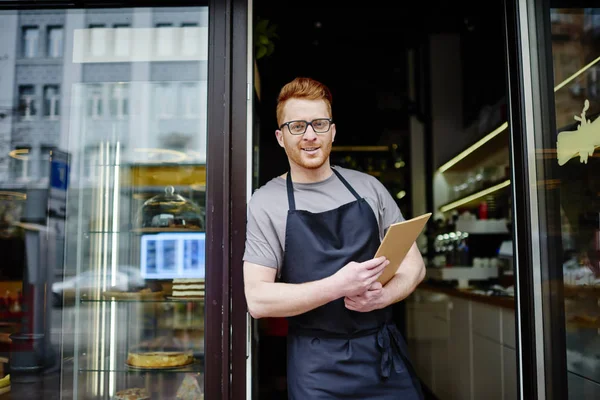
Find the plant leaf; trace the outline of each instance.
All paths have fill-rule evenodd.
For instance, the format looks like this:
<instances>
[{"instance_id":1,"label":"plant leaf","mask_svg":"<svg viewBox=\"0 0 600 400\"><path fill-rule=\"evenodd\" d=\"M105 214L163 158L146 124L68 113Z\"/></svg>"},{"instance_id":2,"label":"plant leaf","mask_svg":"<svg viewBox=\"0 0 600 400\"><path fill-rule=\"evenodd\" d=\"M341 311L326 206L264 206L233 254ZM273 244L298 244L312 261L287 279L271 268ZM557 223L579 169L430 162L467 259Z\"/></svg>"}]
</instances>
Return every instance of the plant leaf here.
<instances>
[{"instance_id":1,"label":"plant leaf","mask_svg":"<svg viewBox=\"0 0 600 400\"><path fill-rule=\"evenodd\" d=\"M267 48L266 56L270 56L274 51L275 47L273 43L272 42L268 42L266 49Z\"/></svg>"},{"instance_id":2,"label":"plant leaf","mask_svg":"<svg viewBox=\"0 0 600 400\"><path fill-rule=\"evenodd\" d=\"M261 46L257 49L256 54L256 58L257 60L263 57L267 54L267 49L265 46Z\"/></svg>"},{"instance_id":3,"label":"plant leaf","mask_svg":"<svg viewBox=\"0 0 600 400\"><path fill-rule=\"evenodd\" d=\"M264 32L268 29L267 28L269 21L265 19L261 19L256 25L256 31L263 32Z\"/></svg>"},{"instance_id":4,"label":"plant leaf","mask_svg":"<svg viewBox=\"0 0 600 400\"><path fill-rule=\"evenodd\" d=\"M259 38L259 43L266 45L270 42L267 36L265 35L259 35L258 40Z\"/></svg>"}]
</instances>

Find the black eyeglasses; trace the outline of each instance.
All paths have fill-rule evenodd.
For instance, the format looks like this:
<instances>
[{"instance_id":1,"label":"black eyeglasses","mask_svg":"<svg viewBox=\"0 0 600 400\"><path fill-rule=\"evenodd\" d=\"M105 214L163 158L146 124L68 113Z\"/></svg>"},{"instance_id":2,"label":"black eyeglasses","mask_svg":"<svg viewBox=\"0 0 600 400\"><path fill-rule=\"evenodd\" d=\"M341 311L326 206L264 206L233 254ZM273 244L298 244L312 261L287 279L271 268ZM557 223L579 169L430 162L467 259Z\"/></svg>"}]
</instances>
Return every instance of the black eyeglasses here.
<instances>
[{"instance_id":1,"label":"black eyeglasses","mask_svg":"<svg viewBox=\"0 0 600 400\"><path fill-rule=\"evenodd\" d=\"M288 126L289 131L293 135L301 135L305 133L309 125L313 128L314 132L320 134L328 132L332 124L332 119L328 118L322 118L318 119L315 119L309 122L304 120L300 120L290 121L285 123L280 126L282 130L284 126Z\"/></svg>"}]
</instances>

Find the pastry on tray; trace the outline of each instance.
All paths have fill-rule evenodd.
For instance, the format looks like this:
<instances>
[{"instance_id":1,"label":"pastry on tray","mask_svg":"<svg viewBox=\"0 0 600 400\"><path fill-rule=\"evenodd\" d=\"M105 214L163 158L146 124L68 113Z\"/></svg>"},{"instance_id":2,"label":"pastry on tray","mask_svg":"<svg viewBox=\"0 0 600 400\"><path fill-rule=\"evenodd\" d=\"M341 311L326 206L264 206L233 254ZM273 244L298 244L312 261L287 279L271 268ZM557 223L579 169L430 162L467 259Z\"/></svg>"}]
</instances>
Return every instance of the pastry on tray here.
<instances>
[{"instance_id":1,"label":"pastry on tray","mask_svg":"<svg viewBox=\"0 0 600 400\"><path fill-rule=\"evenodd\" d=\"M140 289L135 289L130 291L108 290L103 293L104 298L111 299L121 300L132 299L159 299L164 298L165 294L163 291L154 291L150 288L142 288Z\"/></svg>"},{"instance_id":2,"label":"pastry on tray","mask_svg":"<svg viewBox=\"0 0 600 400\"><path fill-rule=\"evenodd\" d=\"M152 369L171 368L183 367L193 362L193 353L190 351L158 351L154 352L128 352L127 364L132 367Z\"/></svg>"},{"instance_id":3,"label":"pastry on tray","mask_svg":"<svg viewBox=\"0 0 600 400\"><path fill-rule=\"evenodd\" d=\"M204 399L203 393L197 378L194 374L187 374L183 380L180 386L177 391L176 396L176 400L200 400Z\"/></svg>"},{"instance_id":4,"label":"pastry on tray","mask_svg":"<svg viewBox=\"0 0 600 400\"><path fill-rule=\"evenodd\" d=\"M205 279L201 278L177 278L173 280L172 291L172 296L175 298L203 298L205 295Z\"/></svg>"},{"instance_id":5,"label":"pastry on tray","mask_svg":"<svg viewBox=\"0 0 600 400\"><path fill-rule=\"evenodd\" d=\"M145 388L128 388L130 389L125 389L117 392L114 397L115 400L147 400L151 398L148 392Z\"/></svg>"}]
</instances>

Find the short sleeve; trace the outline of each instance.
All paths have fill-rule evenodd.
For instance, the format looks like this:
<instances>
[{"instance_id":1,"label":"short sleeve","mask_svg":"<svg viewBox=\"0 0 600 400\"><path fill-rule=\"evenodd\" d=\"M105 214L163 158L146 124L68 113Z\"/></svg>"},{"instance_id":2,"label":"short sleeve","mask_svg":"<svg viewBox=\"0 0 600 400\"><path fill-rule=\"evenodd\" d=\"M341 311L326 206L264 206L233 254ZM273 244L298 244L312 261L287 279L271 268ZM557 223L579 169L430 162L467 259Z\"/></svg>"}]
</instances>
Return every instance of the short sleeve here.
<instances>
[{"instance_id":1,"label":"short sleeve","mask_svg":"<svg viewBox=\"0 0 600 400\"><path fill-rule=\"evenodd\" d=\"M405 220L396 202L386 187L381 182L377 180L376 186L379 203L379 208L381 227L385 233L392 224L403 221Z\"/></svg>"},{"instance_id":2,"label":"short sleeve","mask_svg":"<svg viewBox=\"0 0 600 400\"><path fill-rule=\"evenodd\" d=\"M244 261L271 268L278 268L281 264L283 256L283 250L278 239L276 229L266 210L257 199L251 199L248 209L247 215L246 238L244 257Z\"/></svg>"}]
</instances>

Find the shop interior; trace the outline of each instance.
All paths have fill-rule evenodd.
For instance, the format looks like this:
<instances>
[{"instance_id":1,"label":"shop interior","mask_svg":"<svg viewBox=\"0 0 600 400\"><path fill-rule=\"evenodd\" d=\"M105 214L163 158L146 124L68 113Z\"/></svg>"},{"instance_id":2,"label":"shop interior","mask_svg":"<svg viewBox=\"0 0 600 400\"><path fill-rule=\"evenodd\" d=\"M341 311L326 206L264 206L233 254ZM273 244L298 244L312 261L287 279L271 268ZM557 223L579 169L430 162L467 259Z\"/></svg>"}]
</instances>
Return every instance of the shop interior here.
<instances>
[{"instance_id":1,"label":"shop interior","mask_svg":"<svg viewBox=\"0 0 600 400\"><path fill-rule=\"evenodd\" d=\"M254 2L254 24L256 92L254 122L254 189L287 170L287 158L275 140L277 95L281 87L296 76L308 76L328 84L333 94L333 117L338 130L330 163L361 170L379 178L389 189L406 219L431 211L434 215L418 243L428 268L427 279L411 297L396 305L396 322L407 338L415 367L430 398L468 398L472 385L477 398L516 398L516 360L514 340L514 305L511 230L506 84L502 2L478 3L467 1L457 3L435 2L396 11L377 7L332 7L309 1L294 5L264 0ZM258 321L255 327L255 399L285 399L284 333L268 321ZM468 365L459 365L454 375L450 356L465 360L475 347L475 360ZM458 288L471 288L469 296L453 297ZM492 324L486 327L470 324L480 318ZM497 355L498 359L485 365L485 358ZM460 325L469 326L469 332L457 331ZM471 301L470 295L480 295L479 301ZM465 317L464 325L454 323ZM471 370L477 369L472 383ZM463 316L461 305L469 312Z\"/></svg>"}]
</instances>

